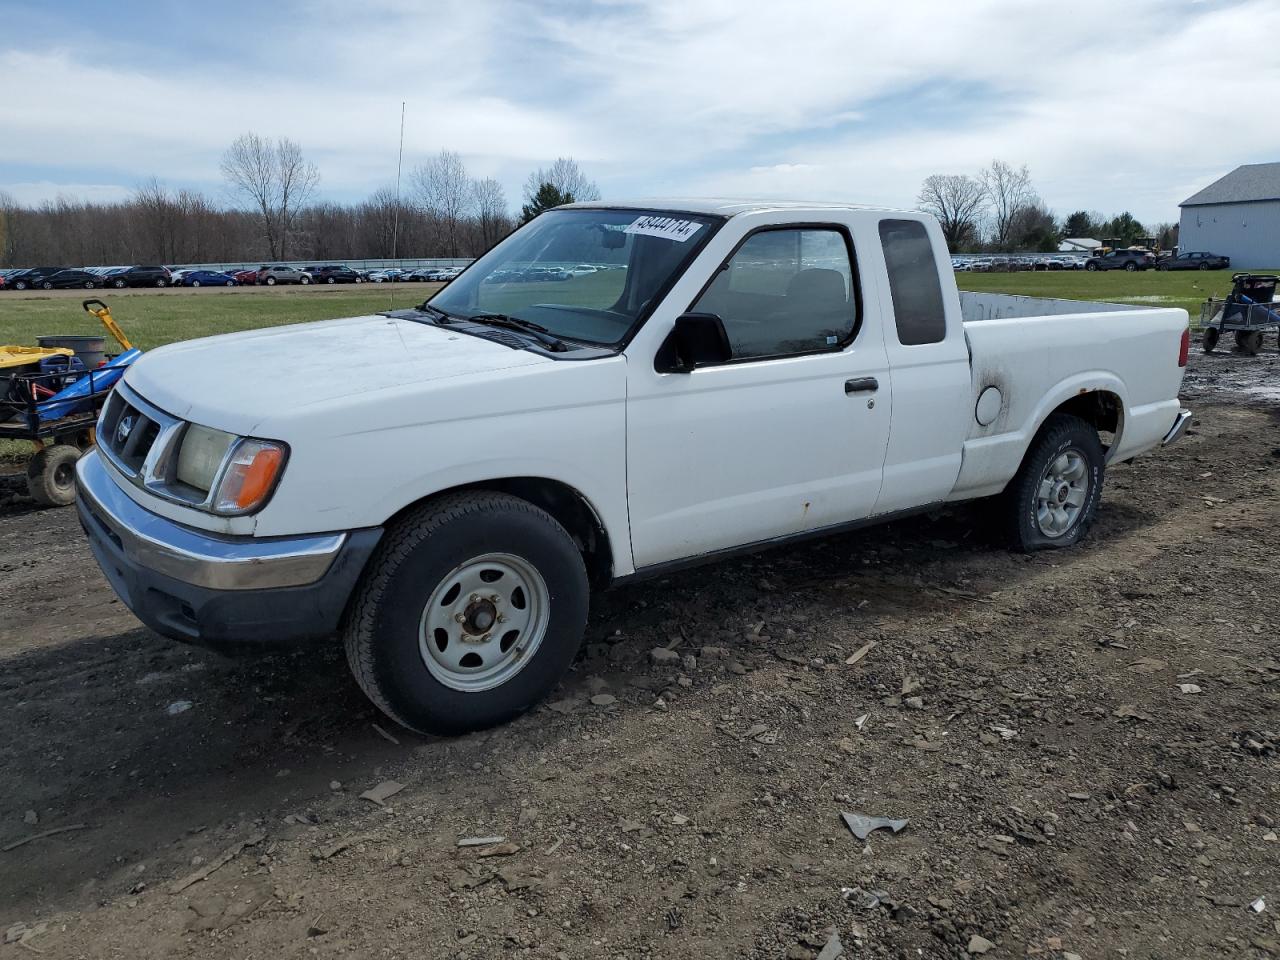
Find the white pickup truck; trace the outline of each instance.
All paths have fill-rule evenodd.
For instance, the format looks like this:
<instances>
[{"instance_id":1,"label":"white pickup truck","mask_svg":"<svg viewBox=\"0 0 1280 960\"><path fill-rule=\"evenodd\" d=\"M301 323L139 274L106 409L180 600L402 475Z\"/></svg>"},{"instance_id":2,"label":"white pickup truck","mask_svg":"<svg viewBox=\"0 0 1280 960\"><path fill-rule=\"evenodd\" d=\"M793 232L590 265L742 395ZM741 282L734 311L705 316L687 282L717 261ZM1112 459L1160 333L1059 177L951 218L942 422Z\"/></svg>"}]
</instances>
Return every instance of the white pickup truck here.
<instances>
[{"instance_id":1,"label":"white pickup truck","mask_svg":"<svg viewBox=\"0 0 1280 960\"><path fill-rule=\"evenodd\" d=\"M1189 344L1185 311L958 293L939 226L927 215L846 205L671 201L640 204L573 204L545 213L500 243L424 304L412 309L184 342L153 351L134 364L103 410L96 449L77 463L78 509L103 573L140 620L168 637L207 644L341 636L358 683L387 715L414 731L457 732L499 723L527 709L553 688L581 645L590 591L742 551L874 523L949 502L997 496L1012 545L1026 551L1075 544L1094 518L1106 466L1177 440L1191 417L1177 400Z\"/></svg>"}]
</instances>

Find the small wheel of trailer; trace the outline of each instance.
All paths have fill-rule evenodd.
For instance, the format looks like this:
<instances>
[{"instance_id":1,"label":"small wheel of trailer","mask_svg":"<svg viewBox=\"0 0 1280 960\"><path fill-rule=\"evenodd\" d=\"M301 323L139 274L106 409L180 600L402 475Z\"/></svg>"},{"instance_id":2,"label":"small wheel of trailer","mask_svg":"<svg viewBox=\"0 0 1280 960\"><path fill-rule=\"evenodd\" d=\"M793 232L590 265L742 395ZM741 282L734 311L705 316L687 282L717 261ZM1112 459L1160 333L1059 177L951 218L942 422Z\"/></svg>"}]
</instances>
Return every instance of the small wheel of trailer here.
<instances>
[{"instance_id":1,"label":"small wheel of trailer","mask_svg":"<svg viewBox=\"0 0 1280 960\"><path fill-rule=\"evenodd\" d=\"M29 495L42 506L67 506L75 501L75 465L82 451L72 444L60 443L42 449L29 461L27 469L27 483Z\"/></svg>"},{"instance_id":2,"label":"small wheel of trailer","mask_svg":"<svg viewBox=\"0 0 1280 960\"><path fill-rule=\"evenodd\" d=\"M1263 339L1261 331L1253 330L1247 331L1238 331L1236 334L1236 343L1238 348L1243 352L1251 356L1257 355L1261 349Z\"/></svg>"},{"instance_id":3,"label":"small wheel of trailer","mask_svg":"<svg viewBox=\"0 0 1280 960\"><path fill-rule=\"evenodd\" d=\"M1217 346L1220 338L1220 331L1215 327L1208 327L1203 331L1202 346L1205 353L1212 353Z\"/></svg>"}]
</instances>

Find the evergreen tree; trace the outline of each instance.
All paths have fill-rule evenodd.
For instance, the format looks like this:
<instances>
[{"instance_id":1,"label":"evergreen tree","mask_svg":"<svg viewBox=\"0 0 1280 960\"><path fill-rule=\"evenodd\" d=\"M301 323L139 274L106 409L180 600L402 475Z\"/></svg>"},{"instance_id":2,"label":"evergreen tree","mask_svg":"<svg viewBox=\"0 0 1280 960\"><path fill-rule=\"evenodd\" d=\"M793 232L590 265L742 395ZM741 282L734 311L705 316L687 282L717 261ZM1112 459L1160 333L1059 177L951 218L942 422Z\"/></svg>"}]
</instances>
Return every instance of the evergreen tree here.
<instances>
[{"instance_id":1,"label":"evergreen tree","mask_svg":"<svg viewBox=\"0 0 1280 960\"><path fill-rule=\"evenodd\" d=\"M572 193L562 192L549 182L543 182L528 203L522 205L521 224L526 223L545 211L561 205L574 202Z\"/></svg>"}]
</instances>

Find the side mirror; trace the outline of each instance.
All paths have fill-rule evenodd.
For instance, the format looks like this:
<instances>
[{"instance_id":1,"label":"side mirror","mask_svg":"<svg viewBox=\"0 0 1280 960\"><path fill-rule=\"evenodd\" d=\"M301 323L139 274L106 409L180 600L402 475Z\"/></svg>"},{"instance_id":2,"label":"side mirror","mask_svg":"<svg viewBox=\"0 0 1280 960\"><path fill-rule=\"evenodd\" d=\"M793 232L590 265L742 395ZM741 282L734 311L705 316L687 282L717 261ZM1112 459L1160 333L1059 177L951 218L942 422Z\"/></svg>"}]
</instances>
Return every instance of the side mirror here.
<instances>
[{"instance_id":1,"label":"side mirror","mask_svg":"<svg viewBox=\"0 0 1280 960\"><path fill-rule=\"evenodd\" d=\"M731 359L732 351L723 322L718 315L709 313L687 313L678 317L671 332L661 346L655 360L655 369L661 373L690 373L698 366L723 363Z\"/></svg>"}]
</instances>

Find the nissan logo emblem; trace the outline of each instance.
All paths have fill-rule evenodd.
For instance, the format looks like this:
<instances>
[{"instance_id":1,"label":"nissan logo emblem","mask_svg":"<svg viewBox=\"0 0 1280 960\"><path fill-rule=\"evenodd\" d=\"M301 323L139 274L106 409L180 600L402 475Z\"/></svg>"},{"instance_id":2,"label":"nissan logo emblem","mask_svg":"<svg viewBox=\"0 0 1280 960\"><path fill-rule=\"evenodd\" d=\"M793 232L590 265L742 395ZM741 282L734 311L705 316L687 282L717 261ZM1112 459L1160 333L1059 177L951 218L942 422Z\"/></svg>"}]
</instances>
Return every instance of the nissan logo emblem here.
<instances>
[{"instance_id":1,"label":"nissan logo emblem","mask_svg":"<svg viewBox=\"0 0 1280 960\"><path fill-rule=\"evenodd\" d=\"M127 415L120 419L115 430L115 438L118 445L123 446L130 435L135 425L135 419L134 415Z\"/></svg>"}]
</instances>

